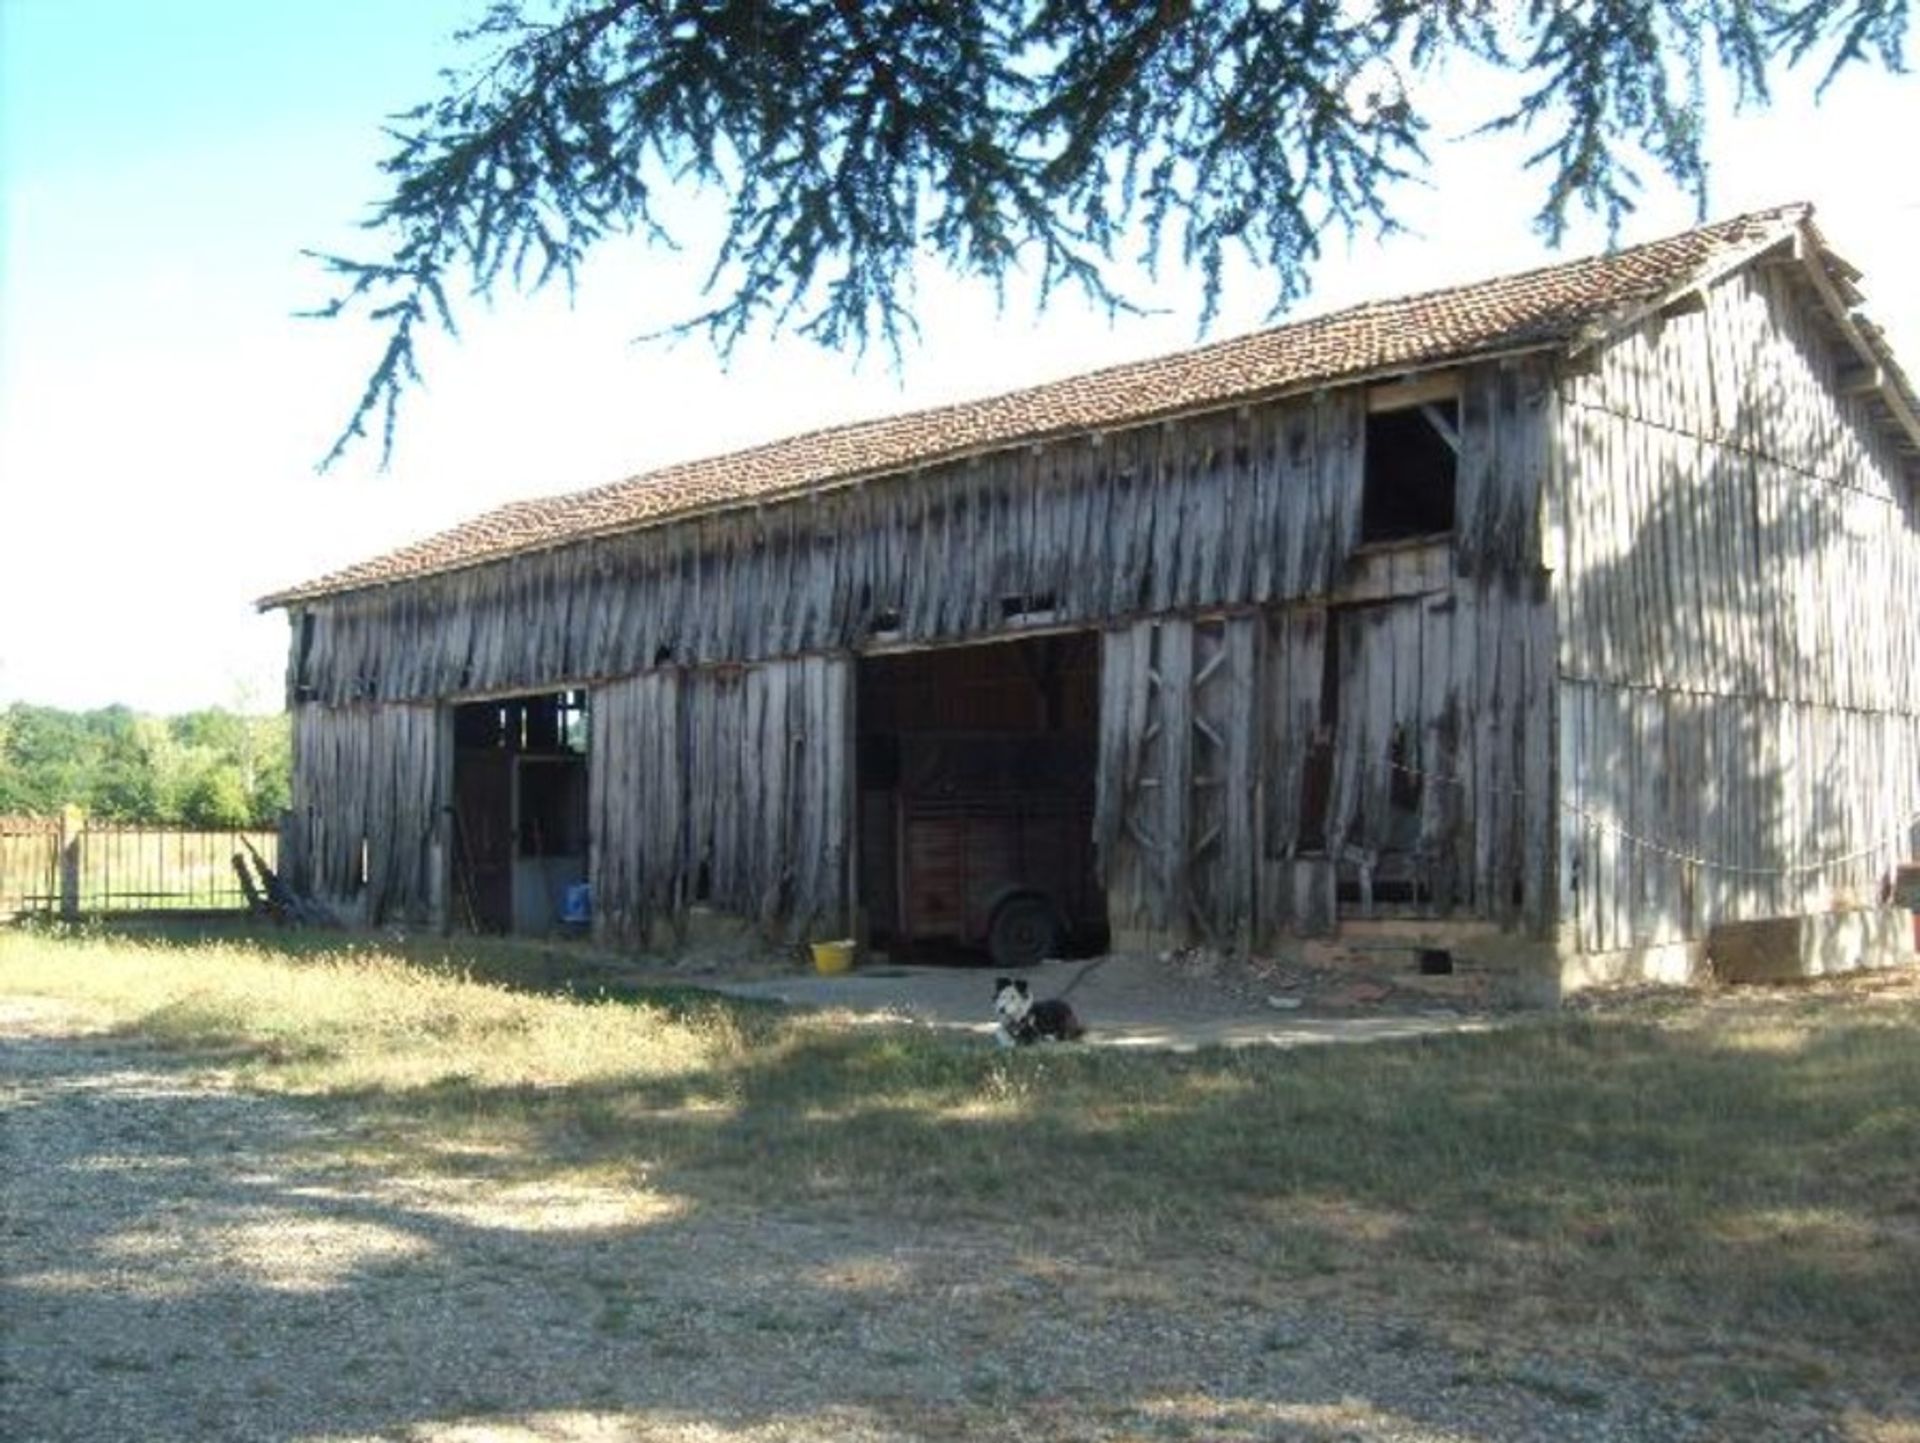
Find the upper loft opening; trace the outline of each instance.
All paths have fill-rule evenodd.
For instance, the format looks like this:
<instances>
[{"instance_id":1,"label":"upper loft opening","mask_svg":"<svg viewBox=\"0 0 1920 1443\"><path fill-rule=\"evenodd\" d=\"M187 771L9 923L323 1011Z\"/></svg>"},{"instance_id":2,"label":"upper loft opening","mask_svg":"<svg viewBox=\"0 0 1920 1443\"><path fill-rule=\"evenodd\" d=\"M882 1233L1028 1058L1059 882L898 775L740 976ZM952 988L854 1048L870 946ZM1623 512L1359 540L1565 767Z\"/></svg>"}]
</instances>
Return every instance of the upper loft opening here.
<instances>
[{"instance_id":1,"label":"upper loft opening","mask_svg":"<svg viewBox=\"0 0 1920 1443\"><path fill-rule=\"evenodd\" d=\"M1458 395L1442 394L1416 399L1406 397L1407 387L1384 388L1373 397L1366 423L1360 542L1364 544L1402 541L1447 535L1455 529L1459 426Z\"/></svg>"},{"instance_id":2,"label":"upper loft opening","mask_svg":"<svg viewBox=\"0 0 1920 1443\"><path fill-rule=\"evenodd\" d=\"M588 694L582 689L459 704L454 715L455 747L464 750L498 750L511 753L586 754L589 744Z\"/></svg>"}]
</instances>

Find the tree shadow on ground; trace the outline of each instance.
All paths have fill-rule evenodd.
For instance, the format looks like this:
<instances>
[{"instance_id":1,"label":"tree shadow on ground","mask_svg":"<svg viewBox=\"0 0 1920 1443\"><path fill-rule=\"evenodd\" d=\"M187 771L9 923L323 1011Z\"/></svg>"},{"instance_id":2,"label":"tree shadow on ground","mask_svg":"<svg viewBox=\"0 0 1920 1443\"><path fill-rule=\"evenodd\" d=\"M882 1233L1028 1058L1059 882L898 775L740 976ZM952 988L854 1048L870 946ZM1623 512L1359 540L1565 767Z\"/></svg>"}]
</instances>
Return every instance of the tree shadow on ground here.
<instances>
[{"instance_id":1,"label":"tree shadow on ground","mask_svg":"<svg viewBox=\"0 0 1920 1443\"><path fill-rule=\"evenodd\" d=\"M801 1028L708 1074L533 1092L462 1082L301 1107L195 1086L180 1063L111 1044L11 1041L4 1419L19 1438L434 1436L463 1418L568 1436L556 1418L619 1417L629 1437L698 1420L722 1437L1122 1436L1583 1438L1796 1429L1842 1396L1870 1398L1888 1416L1920 1416L1896 1350L1920 1304L1920 1252L1897 1199L1914 1197L1920 1062L1870 1019L1771 1046L1646 1025L1564 1019L1507 1033L1376 1048L1144 1058L1056 1051L1003 1054L948 1041Z\"/></svg>"}]
</instances>

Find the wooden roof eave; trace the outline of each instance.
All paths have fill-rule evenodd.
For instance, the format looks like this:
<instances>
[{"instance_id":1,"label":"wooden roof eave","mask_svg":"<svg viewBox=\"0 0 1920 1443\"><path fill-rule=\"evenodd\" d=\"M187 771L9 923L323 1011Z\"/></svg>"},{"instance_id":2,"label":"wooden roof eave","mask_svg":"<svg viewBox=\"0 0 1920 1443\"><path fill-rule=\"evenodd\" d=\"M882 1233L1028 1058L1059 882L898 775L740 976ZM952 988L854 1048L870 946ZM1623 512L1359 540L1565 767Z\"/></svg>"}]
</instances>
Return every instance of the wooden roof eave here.
<instances>
[{"instance_id":1,"label":"wooden roof eave","mask_svg":"<svg viewBox=\"0 0 1920 1443\"><path fill-rule=\"evenodd\" d=\"M1882 404L1903 452L1920 458L1920 399L1878 327L1861 314L1862 294L1855 284L1862 273L1827 245L1807 214L1785 221L1775 233L1731 252L1726 257L1651 300L1583 329L1567 348L1569 358L1577 358L1692 296L1700 295L1740 269L1776 251L1813 289L1834 325L1862 361L1862 379L1856 393L1870 393Z\"/></svg>"},{"instance_id":2,"label":"wooden roof eave","mask_svg":"<svg viewBox=\"0 0 1920 1443\"><path fill-rule=\"evenodd\" d=\"M1851 282L1860 273L1826 245L1810 222L1796 230L1794 260L1829 314L1830 319L1861 362L1863 381L1859 392L1876 396L1903 439L1901 449L1920 455L1920 400L1878 326L1862 313L1862 295Z\"/></svg>"},{"instance_id":3,"label":"wooden roof eave","mask_svg":"<svg viewBox=\"0 0 1920 1443\"><path fill-rule=\"evenodd\" d=\"M1775 231L1747 245L1730 249L1725 256L1649 299L1582 328L1565 349L1571 360L1601 347L1653 317L1696 296L1702 296L1726 278L1776 249L1783 249L1797 238L1805 217L1784 221Z\"/></svg>"}]
</instances>

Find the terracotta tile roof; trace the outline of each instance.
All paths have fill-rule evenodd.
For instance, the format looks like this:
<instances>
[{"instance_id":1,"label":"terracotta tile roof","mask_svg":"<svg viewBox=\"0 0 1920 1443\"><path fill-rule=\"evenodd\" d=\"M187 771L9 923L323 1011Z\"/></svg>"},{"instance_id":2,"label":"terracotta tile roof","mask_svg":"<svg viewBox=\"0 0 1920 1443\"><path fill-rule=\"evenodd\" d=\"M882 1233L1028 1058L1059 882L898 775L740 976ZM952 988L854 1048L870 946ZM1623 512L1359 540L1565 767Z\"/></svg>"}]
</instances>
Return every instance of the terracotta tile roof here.
<instances>
[{"instance_id":1,"label":"terracotta tile roof","mask_svg":"<svg viewBox=\"0 0 1920 1443\"><path fill-rule=\"evenodd\" d=\"M1117 366L993 397L818 430L732 453L677 464L583 492L510 504L411 545L266 597L264 608L456 570L519 553L795 493L1051 436L1104 429L1342 380L1439 364L1478 355L1576 340L1776 241L1809 219L1811 207L1796 205L1745 215L1632 248L1458 287L1360 306L1164 356Z\"/></svg>"}]
</instances>

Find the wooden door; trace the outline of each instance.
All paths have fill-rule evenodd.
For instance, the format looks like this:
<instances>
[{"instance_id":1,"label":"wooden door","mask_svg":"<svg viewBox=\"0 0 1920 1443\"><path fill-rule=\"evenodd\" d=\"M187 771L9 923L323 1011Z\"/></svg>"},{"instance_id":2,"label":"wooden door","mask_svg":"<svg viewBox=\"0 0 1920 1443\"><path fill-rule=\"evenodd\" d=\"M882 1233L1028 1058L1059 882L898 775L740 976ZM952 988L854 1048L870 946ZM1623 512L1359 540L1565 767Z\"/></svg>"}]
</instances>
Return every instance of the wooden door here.
<instances>
[{"instance_id":1,"label":"wooden door","mask_svg":"<svg viewBox=\"0 0 1920 1443\"><path fill-rule=\"evenodd\" d=\"M1094 834L1111 916L1118 927L1184 936L1214 945L1245 945L1254 926L1258 773L1256 695L1258 629L1253 615L1151 620L1105 633L1102 670L1101 750Z\"/></svg>"},{"instance_id":2,"label":"wooden door","mask_svg":"<svg viewBox=\"0 0 1920 1443\"><path fill-rule=\"evenodd\" d=\"M480 932L507 933L512 927L512 871L514 851L513 755L506 750L473 750L457 754L454 783L456 818L451 909L454 922Z\"/></svg>"}]
</instances>

